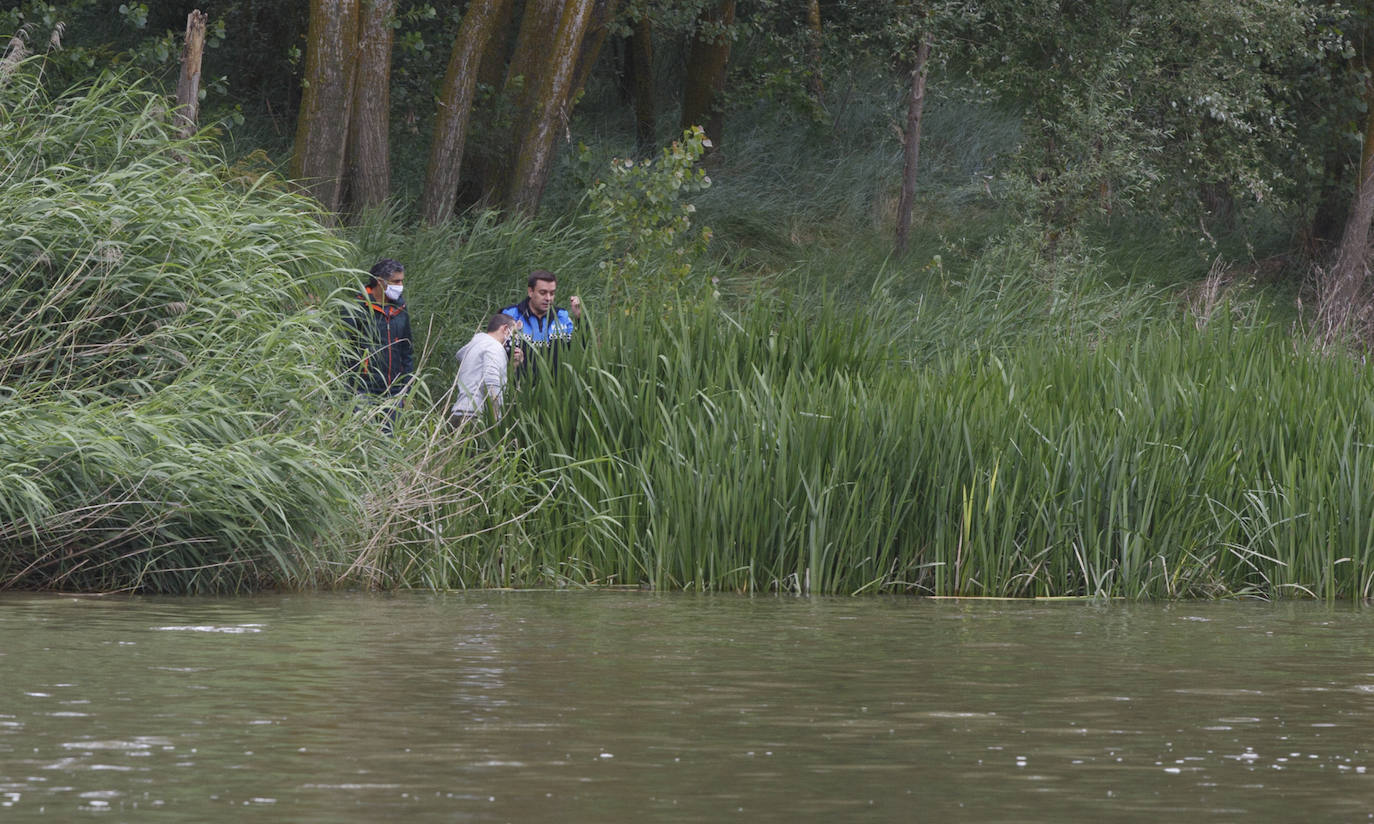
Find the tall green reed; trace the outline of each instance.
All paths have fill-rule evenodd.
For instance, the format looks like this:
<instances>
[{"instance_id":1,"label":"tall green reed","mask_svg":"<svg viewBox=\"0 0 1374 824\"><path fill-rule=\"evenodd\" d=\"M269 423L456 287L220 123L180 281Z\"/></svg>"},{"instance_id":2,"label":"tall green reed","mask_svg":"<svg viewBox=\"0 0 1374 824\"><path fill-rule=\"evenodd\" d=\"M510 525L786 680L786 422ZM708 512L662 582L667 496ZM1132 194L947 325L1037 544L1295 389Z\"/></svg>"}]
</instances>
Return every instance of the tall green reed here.
<instances>
[{"instance_id":1,"label":"tall green reed","mask_svg":"<svg viewBox=\"0 0 1374 824\"><path fill-rule=\"evenodd\" d=\"M667 589L842 592L901 591L957 595L1068 595L1154 597L1310 594L1325 597L1365 597L1374 585L1366 489L1373 464L1366 440L1374 408L1364 397L1361 370L1349 362L1304 350L1274 326L1215 324L1201 332L1179 317L1144 323L1133 332L1032 339L1004 352L952 351L925 365L907 366L853 314L812 303L804 310L762 303L741 311L708 304L640 319L605 319L580 358L560 361L557 377L520 390L518 433L544 445L533 456L545 471L560 472L558 495L525 525L548 539L547 566L560 562L561 536L577 535L575 555L596 581L626 582ZM595 536L576 528L589 515L602 520Z\"/></svg>"}]
</instances>

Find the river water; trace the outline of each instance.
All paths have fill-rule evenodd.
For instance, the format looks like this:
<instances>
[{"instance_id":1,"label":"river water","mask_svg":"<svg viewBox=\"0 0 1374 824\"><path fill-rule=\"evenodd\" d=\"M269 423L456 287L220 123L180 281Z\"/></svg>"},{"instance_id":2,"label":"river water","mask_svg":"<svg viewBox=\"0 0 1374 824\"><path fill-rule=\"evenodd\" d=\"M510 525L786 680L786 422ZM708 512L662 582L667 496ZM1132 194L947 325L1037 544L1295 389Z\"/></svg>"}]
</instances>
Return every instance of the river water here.
<instances>
[{"instance_id":1,"label":"river water","mask_svg":"<svg viewBox=\"0 0 1374 824\"><path fill-rule=\"evenodd\" d=\"M612 592L476 592L439 595L283 595L226 600L0 595L0 822L96 820L110 821L477 822L930 821L1028 822L1201 820L1374 821L1374 610L1352 605L1241 602L1160 604L694 596Z\"/></svg>"}]
</instances>

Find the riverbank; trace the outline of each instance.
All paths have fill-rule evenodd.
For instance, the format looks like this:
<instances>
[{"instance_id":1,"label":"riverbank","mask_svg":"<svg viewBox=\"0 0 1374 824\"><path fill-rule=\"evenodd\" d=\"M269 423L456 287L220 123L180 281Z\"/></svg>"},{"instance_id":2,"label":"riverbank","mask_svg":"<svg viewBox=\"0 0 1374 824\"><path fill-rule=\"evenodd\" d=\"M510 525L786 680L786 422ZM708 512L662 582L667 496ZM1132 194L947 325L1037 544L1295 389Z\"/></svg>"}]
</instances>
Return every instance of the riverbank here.
<instances>
[{"instance_id":1,"label":"riverbank","mask_svg":"<svg viewBox=\"0 0 1374 824\"><path fill-rule=\"evenodd\" d=\"M1309 347L1279 292L1242 281L1222 290L1200 258L1132 227L1115 246L1086 231L1044 252L1037 229L982 201L944 201L908 257L891 258L880 235L844 217L812 226L779 200L736 210L747 194L719 182L706 195L668 186L652 205L631 195L664 179L595 177L584 213L530 224L477 212L439 228L417 229L396 214L377 214L341 231L274 177L222 162L205 138L178 142L163 126L159 99L116 76L56 97L21 71L0 92L16 137L0 150L0 258L6 261L0 445L0 588L209 592L318 587L555 587L621 585L709 591L1155 597L1367 597L1374 582L1374 525L1364 493L1374 465L1366 440L1373 414L1356 361ZM589 308L576 345L548 380L512 389L510 415L490 431L456 441L444 418L454 352L484 315L521 297L520 272L555 267L563 296L580 292ZM421 371L393 433L341 383L338 307L378 256L404 261ZM689 144L656 168L692 167ZM734 216L708 245L705 222ZM610 179L619 197L596 201L595 186Z\"/></svg>"}]
</instances>

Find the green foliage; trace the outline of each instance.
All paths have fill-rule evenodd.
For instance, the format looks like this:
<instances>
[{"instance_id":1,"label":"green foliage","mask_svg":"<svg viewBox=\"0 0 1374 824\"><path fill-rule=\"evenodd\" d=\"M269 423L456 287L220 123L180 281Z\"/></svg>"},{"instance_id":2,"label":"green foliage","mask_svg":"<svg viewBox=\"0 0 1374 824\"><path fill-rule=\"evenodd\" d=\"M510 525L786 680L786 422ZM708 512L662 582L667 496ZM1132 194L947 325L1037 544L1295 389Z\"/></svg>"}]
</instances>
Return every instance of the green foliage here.
<instances>
[{"instance_id":1,"label":"green foliage","mask_svg":"<svg viewBox=\"0 0 1374 824\"><path fill-rule=\"evenodd\" d=\"M1196 252L1138 214L1159 200L1177 226L1191 168L1277 200L1282 180L1264 167L1289 150L1282 106L1302 89L1273 79L1301 64L1333 72L1334 45L1313 51L1304 19L1288 16L1251 52L1243 40L1192 44L1172 69L1133 38L1164 35L1142 20L1090 51L1092 26L1061 20L1069 45L1058 46L1043 23L1025 22L1024 60L956 86L952 58L928 112L914 253L895 262L881 240L897 165L893 128L892 63L874 47L829 79L824 126L761 102L731 123L705 192L696 133L650 162L608 164L617 137L594 139L582 167L602 170L576 217L527 222L474 212L439 228L413 229L395 209L368 216L339 239L258 160L226 168L203 142L171 139L163 100L114 75L63 94L46 94L31 65L8 69L0 90L0 434L0 586L206 591L315 583L431 587L641 583L658 588L1159 596L1304 593L1364 597L1374 585L1367 437L1372 414L1355 364L1306 352L1257 305L1208 311L1205 331L1156 288L1200 276ZM588 298L577 345L548 379L512 389L510 416L488 432L450 433L446 419L455 348L495 309L519 299L530 268L558 271L561 292ZM418 381L386 437L379 409L339 391L335 292L381 256L402 259L421 353ZM1040 255L1046 213L1063 204L1060 224L1089 223L1105 182L1132 219L1059 235L1052 258ZM1246 33L1251 13L1206 5L1173 13L1172 38L1224 23ZM396 25L433 28L406 47L422 65L447 47L431 5L411 4ZM784 42L786 9L774 4L742 19L744 44ZM719 281L720 301L676 300L670 285ZM1029 118L989 102L990 89L1028 106ZM1225 70L1258 54L1261 65L1242 83ZM700 218L716 229L713 261L705 258ZM1131 75L1152 72L1154 90L1133 87ZM1188 110L1162 112L1166 88ZM144 31L167 31L154 6ZM1089 5L1100 23L1122 10ZM960 52L968 68L993 53ZM244 0L234 15L269 7Z\"/></svg>"},{"instance_id":2,"label":"green foliage","mask_svg":"<svg viewBox=\"0 0 1374 824\"><path fill-rule=\"evenodd\" d=\"M358 283L358 250L325 226L313 205L271 179L237 174L212 157L203 139L174 139L163 101L118 74L51 96L38 78L41 62L15 66L0 94L0 304L0 574L0 587L199 592L342 583L448 585L443 555L432 554L437 535L506 540L527 490L490 469L505 453L480 453L426 413L436 400L422 381L412 392L389 437L383 434L384 408L356 399L343 379L337 287ZM417 571L417 546L436 567Z\"/></svg>"},{"instance_id":3,"label":"green foliage","mask_svg":"<svg viewBox=\"0 0 1374 824\"><path fill-rule=\"evenodd\" d=\"M612 288L615 300L628 300L646 290L680 287L686 282L695 261L705 252L710 239L710 229L693 229L691 218L696 206L684 201L684 196L708 188L711 181L705 170L696 164L710 144L701 128L693 125L684 132L682 139L664 148L657 164L654 160L612 159L607 177L594 179L587 193L589 217L602 240L603 258L599 265L601 276ZM589 154L583 147L584 163Z\"/></svg>"},{"instance_id":4,"label":"green foliage","mask_svg":"<svg viewBox=\"0 0 1374 824\"><path fill-rule=\"evenodd\" d=\"M0 244L0 375L4 386L0 465L11 482L0 495L1 585L172 591L231 589L309 578L312 572L301 550L333 537L355 503L357 471L345 445L321 447L322 422L339 418L329 364L340 362L332 313L311 296L327 296L348 261L347 249L298 198L268 188L224 186L202 144L173 139L162 101L118 74L52 97L43 90L33 61L18 67L0 93Z\"/></svg>"},{"instance_id":5,"label":"green foliage","mask_svg":"<svg viewBox=\"0 0 1374 824\"><path fill-rule=\"evenodd\" d=\"M146 27L148 18L148 8L146 4L142 3L135 4L121 4L118 9L119 14L133 27L141 29Z\"/></svg>"},{"instance_id":6,"label":"green foliage","mask_svg":"<svg viewBox=\"0 0 1374 824\"><path fill-rule=\"evenodd\" d=\"M1344 46L1322 24L1314 5L1286 0L1259 3L1134 4L1086 3L1065 11L1056 3L1009 4L1001 13L966 24L972 76L1027 111L1026 138L1014 170L1024 185L1013 189L1027 195L1050 227L1072 227L1086 215L1131 208L1176 218L1180 225L1195 224L1209 212L1205 196L1220 189L1238 205L1272 203L1285 186L1288 169L1296 165L1296 126L1285 98L1301 68Z\"/></svg>"}]
</instances>

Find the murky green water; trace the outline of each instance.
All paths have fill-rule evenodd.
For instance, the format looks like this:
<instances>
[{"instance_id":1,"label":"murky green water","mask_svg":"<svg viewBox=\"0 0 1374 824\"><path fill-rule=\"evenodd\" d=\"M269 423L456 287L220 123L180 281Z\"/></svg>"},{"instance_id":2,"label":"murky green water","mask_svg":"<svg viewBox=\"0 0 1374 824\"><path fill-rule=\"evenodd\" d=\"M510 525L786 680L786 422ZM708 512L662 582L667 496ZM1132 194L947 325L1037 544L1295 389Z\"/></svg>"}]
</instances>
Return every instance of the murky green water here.
<instances>
[{"instance_id":1,"label":"murky green water","mask_svg":"<svg viewBox=\"0 0 1374 824\"><path fill-rule=\"evenodd\" d=\"M543 822L740 821L1147 821L1174 820L1363 821L1374 815L1374 609L1312 604L1219 603L1170 605L694 597L620 593L475 593L441 596L284 596L223 600L0 596L0 820L377 822L386 820Z\"/></svg>"}]
</instances>

